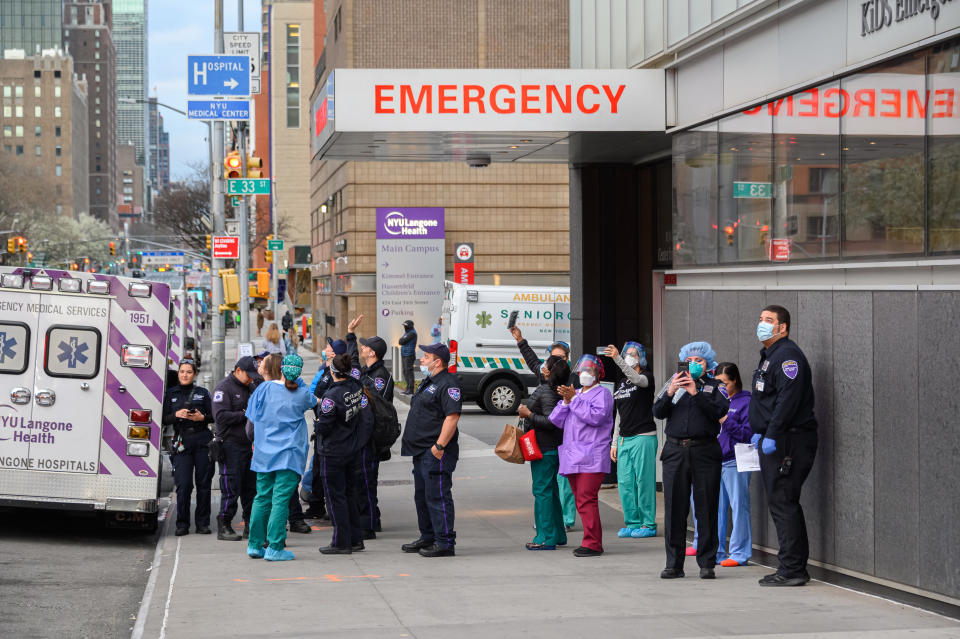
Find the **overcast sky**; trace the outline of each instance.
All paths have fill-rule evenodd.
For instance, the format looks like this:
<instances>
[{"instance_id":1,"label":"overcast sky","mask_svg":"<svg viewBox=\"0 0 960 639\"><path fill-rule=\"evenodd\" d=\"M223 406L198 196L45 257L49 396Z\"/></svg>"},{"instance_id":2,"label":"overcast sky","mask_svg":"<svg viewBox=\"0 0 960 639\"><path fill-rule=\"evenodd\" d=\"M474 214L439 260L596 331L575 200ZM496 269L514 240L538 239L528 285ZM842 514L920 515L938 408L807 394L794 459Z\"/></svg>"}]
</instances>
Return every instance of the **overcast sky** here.
<instances>
[{"instance_id":1,"label":"overcast sky","mask_svg":"<svg viewBox=\"0 0 960 639\"><path fill-rule=\"evenodd\" d=\"M209 0L148 0L149 95L158 97L159 101L182 110L186 109L186 55L191 54L213 54L213 2ZM191 174L190 163L206 163L208 155L206 124L188 120L183 116L162 108L165 129L170 132L171 179L176 180ZM257 0L244 0L245 31L259 31L261 2ZM225 31L235 31L237 27L237 0L224 0Z\"/></svg>"}]
</instances>

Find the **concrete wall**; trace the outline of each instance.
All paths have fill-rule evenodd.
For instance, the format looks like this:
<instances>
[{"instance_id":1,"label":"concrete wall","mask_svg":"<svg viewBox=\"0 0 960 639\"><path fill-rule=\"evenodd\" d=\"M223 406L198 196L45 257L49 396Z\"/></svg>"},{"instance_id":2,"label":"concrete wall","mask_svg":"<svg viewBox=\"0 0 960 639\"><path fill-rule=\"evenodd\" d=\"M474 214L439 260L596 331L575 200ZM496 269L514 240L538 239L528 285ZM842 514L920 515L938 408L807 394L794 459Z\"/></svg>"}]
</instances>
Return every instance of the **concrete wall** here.
<instances>
[{"instance_id":1,"label":"concrete wall","mask_svg":"<svg viewBox=\"0 0 960 639\"><path fill-rule=\"evenodd\" d=\"M960 501L956 494L956 454L960 447L960 430L955 427L960 398L953 387L949 370L960 355L960 323L954 311L960 306L960 290L796 290L674 289L666 287L664 312L665 352L671 358L689 340L710 340L720 360L736 361L748 380L758 363L760 346L754 333L760 310L767 304L781 304L791 311L793 325L790 336L802 347L813 369L820 442L816 463L804 490L803 499L813 560L955 598L960 596L960 550L953 541L960 526ZM760 481L752 481L753 538L756 545L777 548L776 532L767 511Z\"/></svg>"}]
</instances>

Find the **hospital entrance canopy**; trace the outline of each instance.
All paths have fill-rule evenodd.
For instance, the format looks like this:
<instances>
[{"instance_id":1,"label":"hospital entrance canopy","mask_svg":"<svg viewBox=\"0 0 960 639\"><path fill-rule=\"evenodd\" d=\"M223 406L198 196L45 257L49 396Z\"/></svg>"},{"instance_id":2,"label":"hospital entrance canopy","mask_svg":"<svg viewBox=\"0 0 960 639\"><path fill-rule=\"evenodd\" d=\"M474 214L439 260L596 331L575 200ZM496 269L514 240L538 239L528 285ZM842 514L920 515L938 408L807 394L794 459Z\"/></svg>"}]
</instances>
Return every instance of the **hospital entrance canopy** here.
<instances>
[{"instance_id":1,"label":"hospital entrance canopy","mask_svg":"<svg viewBox=\"0 0 960 639\"><path fill-rule=\"evenodd\" d=\"M479 167L493 162L540 162L549 163L628 162L668 146L665 135L665 78L663 70L423 69L334 69L312 105L311 125L312 155L332 160L424 161L462 161Z\"/></svg>"}]
</instances>

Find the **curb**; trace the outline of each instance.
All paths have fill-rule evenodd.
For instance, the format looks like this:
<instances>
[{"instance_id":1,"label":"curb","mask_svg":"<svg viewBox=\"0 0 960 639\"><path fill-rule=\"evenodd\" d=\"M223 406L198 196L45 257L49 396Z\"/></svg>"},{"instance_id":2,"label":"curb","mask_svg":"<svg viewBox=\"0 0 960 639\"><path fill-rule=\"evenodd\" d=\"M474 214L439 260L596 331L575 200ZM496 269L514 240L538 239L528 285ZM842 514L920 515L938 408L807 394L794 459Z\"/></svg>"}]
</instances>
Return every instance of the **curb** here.
<instances>
[{"instance_id":1,"label":"curb","mask_svg":"<svg viewBox=\"0 0 960 639\"><path fill-rule=\"evenodd\" d=\"M136 622L131 633L131 639L142 639L144 632L149 612L155 590L165 544L170 535L170 530L176 515L176 493L171 491L170 503L167 508L165 518L159 533L154 556L150 566L151 573L145 588L140 607L136 615Z\"/></svg>"}]
</instances>

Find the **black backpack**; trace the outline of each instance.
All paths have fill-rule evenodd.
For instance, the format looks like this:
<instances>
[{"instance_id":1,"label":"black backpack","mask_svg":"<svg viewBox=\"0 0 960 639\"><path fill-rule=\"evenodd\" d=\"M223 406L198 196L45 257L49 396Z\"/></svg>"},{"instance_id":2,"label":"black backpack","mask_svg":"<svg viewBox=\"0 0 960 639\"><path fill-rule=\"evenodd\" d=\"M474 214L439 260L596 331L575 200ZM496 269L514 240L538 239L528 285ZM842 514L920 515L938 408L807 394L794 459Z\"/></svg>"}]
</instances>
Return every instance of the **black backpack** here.
<instances>
[{"instance_id":1,"label":"black backpack","mask_svg":"<svg viewBox=\"0 0 960 639\"><path fill-rule=\"evenodd\" d=\"M376 390L373 379L365 375L362 381L367 398L373 411L374 419L374 428L372 436L372 441L378 455L388 451L400 436L401 428L396 409L393 404L381 396Z\"/></svg>"}]
</instances>

